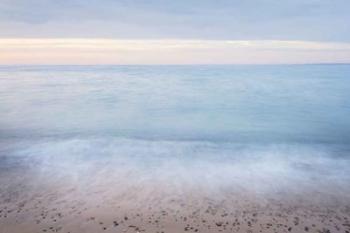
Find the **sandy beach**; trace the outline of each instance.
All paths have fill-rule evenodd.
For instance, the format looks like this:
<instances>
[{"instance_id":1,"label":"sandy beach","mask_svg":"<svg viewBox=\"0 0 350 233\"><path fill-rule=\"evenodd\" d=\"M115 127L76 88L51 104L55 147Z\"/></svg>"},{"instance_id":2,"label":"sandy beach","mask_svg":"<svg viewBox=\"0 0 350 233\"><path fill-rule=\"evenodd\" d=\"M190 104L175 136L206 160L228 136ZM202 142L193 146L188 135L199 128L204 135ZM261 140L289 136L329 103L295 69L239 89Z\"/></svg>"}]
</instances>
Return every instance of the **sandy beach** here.
<instances>
[{"instance_id":1,"label":"sandy beach","mask_svg":"<svg viewBox=\"0 0 350 233\"><path fill-rule=\"evenodd\" d=\"M30 147L32 155L28 157L28 149L25 149L26 157L18 153L10 157L2 156L0 175L0 233L62 232L66 233L127 232L152 232L156 233L197 232L335 232L349 233L350 229L350 198L348 194L349 186L340 183L339 179L322 183L322 179L332 176L328 173L308 184L310 173L305 173L303 177L294 182L292 176L301 176L296 172L303 165L309 171L323 169L320 165L309 166L305 159L298 161L298 165L290 161L285 164L282 170L297 169L281 179L276 172L268 176L259 158L255 157L256 162L241 160L237 167L233 161L226 159L221 162L211 160L209 156L189 161L174 153L172 159L168 156L153 156L145 159L143 155L131 159L129 154L109 156L103 159L89 158L85 155L76 160L76 155L87 149L86 142L74 140L59 142L46 142ZM133 144L137 149L130 152L141 151L148 154L155 145L164 151L175 149L169 142L151 142L137 141ZM121 150L121 142L112 141L104 144L104 152ZM66 148L57 153L57 156L45 157L47 152L46 143L52 148ZM276 170L281 162L274 158ZM65 157L58 154L69 152L70 156ZM239 169L237 173L228 172ZM204 147L198 143L197 148ZM248 172L245 177L243 170ZM204 165L205 160L210 163ZM219 165L222 169L217 171Z\"/></svg>"},{"instance_id":2,"label":"sandy beach","mask_svg":"<svg viewBox=\"0 0 350 233\"><path fill-rule=\"evenodd\" d=\"M145 190L141 190L137 187L126 190L121 194L117 187L101 186L97 184L83 192L69 185L57 184L51 184L44 187L39 185L34 188L30 188L25 184L18 184L17 188L12 186L12 192L1 189L0 219L1 233L66 232L66 233L95 232L213 232L345 232L350 232L350 211L349 200L341 200L328 203L313 203L302 199L298 200L288 200L288 198L259 201L259 197L249 197L249 193L239 195L233 192L228 192L224 199L213 196L204 196L200 193L194 191L180 195L167 195L163 192L165 187L152 187L147 196L144 195ZM22 174L12 174L18 177ZM142 200L139 199L142 194Z\"/></svg>"},{"instance_id":3,"label":"sandy beach","mask_svg":"<svg viewBox=\"0 0 350 233\"><path fill-rule=\"evenodd\" d=\"M349 232L350 224L349 220L350 212L349 206L314 205L299 203L288 203L275 200L270 200L264 204L257 203L253 200L249 200L243 197L237 200L228 199L217 201L206 198L202 199L199 195L191 198L169 197L154 201L131 203L132 201L119 198L109 199L104 195L99 196L98 203L96 198L86 197L82 194L76 196L74 189L58 191L41 194L36 192L29 199L19 197L14 200L5 200L1 206L1 232L84 232L212 232L338 232ZM70 198L73 194L75 198Z\"/></svg>"}]
</instances>

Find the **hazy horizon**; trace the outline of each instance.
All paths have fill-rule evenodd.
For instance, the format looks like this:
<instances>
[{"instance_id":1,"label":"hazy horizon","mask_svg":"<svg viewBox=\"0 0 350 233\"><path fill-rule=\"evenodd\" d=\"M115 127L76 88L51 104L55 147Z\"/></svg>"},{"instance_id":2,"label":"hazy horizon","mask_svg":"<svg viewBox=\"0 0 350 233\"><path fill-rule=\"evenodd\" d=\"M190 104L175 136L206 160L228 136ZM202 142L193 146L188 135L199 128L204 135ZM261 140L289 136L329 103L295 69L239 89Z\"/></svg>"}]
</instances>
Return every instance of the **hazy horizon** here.
<instances>
[{"instance_id":1,"label":"hazy horizon","mask_svg":"<svg viewBox=\"0 0 350 233\"><path fill-rule=\"evenodd\" d=\"M0 4L0 64L8 65L15 64L63 64L67 65L128 64L140 65L145 64L293 64L326 63L350 63L350 17L347 10L350 6L349 2L344 0L330 1L289 1L278 2L269 0L237 2L225 0L214 2L208 0L202 1L133 1L128 0L116 1L89 1L75 0L67 2L59 2L47 0L3 0Z\"/></svg>"}]
</instances>

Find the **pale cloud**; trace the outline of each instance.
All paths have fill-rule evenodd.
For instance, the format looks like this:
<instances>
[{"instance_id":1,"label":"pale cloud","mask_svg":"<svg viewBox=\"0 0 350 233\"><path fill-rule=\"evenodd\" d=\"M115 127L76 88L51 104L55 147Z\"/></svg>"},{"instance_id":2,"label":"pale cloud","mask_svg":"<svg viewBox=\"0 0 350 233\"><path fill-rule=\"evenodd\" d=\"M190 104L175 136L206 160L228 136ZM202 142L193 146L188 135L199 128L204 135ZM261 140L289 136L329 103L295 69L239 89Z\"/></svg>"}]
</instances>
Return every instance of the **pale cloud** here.
<instances>
[{"instance_id":1,"label":"pale cloud","mask_svg":"<svg viewBox=\"0 0 350 233\"><path fill-rule=\"evenodd\" d=\"M102 39L81 39L77 38L65 39L25 39L14 38L10 39L0 39L0 64L256 64L305 63L350 63L350 43L299 41L265 40L186 40L174 39L140 40Z\"/></svg>"},{"instance_id":2,"label":"pale cloud","mask_svg":"<svg viewBox=\"0 0 350 233\"><path fill-rule=\"evenodd\" d=\"M31 37L54 38L62 37L73 38L116 38L155 39L176 38L189 39L193 38L219 40L291 40L314 41L335 41L350 42L350 16L349 12L350 4L349 0L245 0L138 0L71 0L67 1L49 0L0 0L0 38L16 37L26 38Z\"/></svg>"}]
</instances>

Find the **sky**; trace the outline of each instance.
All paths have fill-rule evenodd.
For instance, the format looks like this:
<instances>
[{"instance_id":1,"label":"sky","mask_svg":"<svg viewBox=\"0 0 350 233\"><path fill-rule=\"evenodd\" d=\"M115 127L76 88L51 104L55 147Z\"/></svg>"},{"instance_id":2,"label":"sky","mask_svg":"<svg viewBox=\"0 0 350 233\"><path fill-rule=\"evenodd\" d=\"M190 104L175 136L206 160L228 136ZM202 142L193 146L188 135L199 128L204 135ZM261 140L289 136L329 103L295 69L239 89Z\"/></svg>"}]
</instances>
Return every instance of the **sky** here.
<instances>
[{"instance_id":1,"label":"sky","mask_svg":"<svg viewBox=\"0 0 350 233\"><path fill-rule=\"evenodd\" d=\"M190 64L211 63L226 64L235 63L350 63L350 58L350 0L247 0L243 1L229 0L90 0L0 0L0 64Z\"/></svg>"}]
</instances>

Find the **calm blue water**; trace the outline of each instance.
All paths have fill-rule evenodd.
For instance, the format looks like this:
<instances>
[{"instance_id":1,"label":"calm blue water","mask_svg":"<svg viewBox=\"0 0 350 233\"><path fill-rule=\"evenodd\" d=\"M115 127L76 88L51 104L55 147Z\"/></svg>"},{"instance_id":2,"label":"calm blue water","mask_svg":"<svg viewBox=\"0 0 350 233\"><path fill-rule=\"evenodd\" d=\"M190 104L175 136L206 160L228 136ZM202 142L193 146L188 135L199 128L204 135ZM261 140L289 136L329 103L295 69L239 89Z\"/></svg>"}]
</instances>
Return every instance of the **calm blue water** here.
<instances>
[{"instance_id":1,"label":"calm blue water","mask_svg":"<svg viewBox=\"0 0 350 233\"><path fill-rule=\"evenodd\" d=\"M0 67L0 165L7 167L35 163L38 171L45 172L45 178L49 171L72 172L77 177L83 177L95 171L93 167L102 161L111 177L118 170L118 175L115 179L129 179L127 174L138 174L144 180L160 181L161 176L169 187L191 187L201 184L207 191L214 187L241 186L255 191L280 190L299 193L300 189L324 193L336 191L349 198L350 168L350 65L299 65L247 66L20 66ZM141 182L136 177L134 183Z\"/></svg>"},{"instance_id":2,"label":"calm blue water","mask_svg":"<svg viewBox=\"0 0 350 233\"><path fill-rule=\"evenodd\" d=\"M238 142L296 142L333 143L348 144L350 140L350 65L285 65L280 66L66 66L0 67L0 132L2 138L14 137L73 136L108 136L149 139L221 141Z\"/></svg>"}]
</instances>

